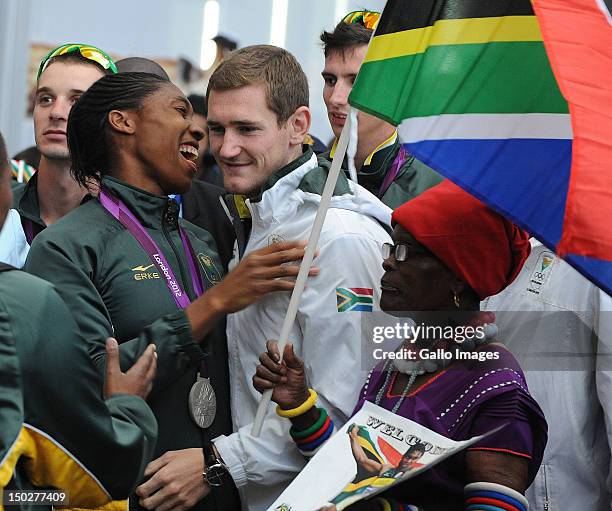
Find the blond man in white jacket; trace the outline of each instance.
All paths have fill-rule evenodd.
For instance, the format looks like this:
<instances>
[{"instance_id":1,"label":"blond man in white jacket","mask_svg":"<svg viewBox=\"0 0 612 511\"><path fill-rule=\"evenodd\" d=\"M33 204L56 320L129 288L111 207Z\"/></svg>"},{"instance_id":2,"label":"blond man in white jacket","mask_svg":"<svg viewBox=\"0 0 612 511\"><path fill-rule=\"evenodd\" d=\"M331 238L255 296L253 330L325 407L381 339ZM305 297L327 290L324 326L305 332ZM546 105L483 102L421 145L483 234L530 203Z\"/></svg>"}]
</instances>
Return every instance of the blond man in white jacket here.
<instances>
[{"instance_id":1,"label":"blond man in white jacket","mask_svg":"<svg viewBox=\"0 0 612 511\"><path fill-rule=\"evenodd\" d=\"M318 161L312 150L302 145L310 126L311 115L308 106L308 84L302 69L291 54L281 48L262 45L244 48L235 52L219 66L210 78L207 94L207 113L211 150L223 172L225 188L234 195L225 199L225 204L237 234L236 258L280 240L307 240L319 205L329 163ZM313 263L321 272L308 280L289 339L298 355L304 359L311 385L318 389L320 406L325 406L337 424L343 424L350 416L369 368L362 364L362 351L368 348L362 341L361 322L378 307L380 279L382 275L382 244L391 240L388 232L391 210L368 191L340 175L318 245L319 252ZM163 480L165 487L179 480L194 480L189 490L200 497L212 490L201 478L211 463L225 467L240 492L243 508L256 511L267 509L306 463L290 438L288 421L278 418L270 405L261 437L253 438L250 433L260 396L251 385L259 356L269 339L278 338L290 297L290 292L278 292L239 313L229 315L227 327L233 434L214 439L213 455L204 467L201 452L194 452L185 459L169 459Z\"/></svg>"}]
</instances>

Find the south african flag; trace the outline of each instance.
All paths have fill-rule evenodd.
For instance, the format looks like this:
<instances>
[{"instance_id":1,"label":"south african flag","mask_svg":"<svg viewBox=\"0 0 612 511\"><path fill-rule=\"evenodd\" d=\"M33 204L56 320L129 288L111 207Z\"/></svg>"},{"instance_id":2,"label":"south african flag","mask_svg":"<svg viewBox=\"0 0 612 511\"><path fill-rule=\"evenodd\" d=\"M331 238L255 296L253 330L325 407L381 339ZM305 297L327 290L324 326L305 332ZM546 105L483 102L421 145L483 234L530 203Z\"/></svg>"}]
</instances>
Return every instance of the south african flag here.
<instances>
[{"instance_id":1,"label":"south african flag","mask_svg":"<svg viewBox=\"0 0 612 511\"><path fill-rule=\"evenodd\" d=\"M512 220L612 295L612 202L609 196L612 183L612 42L611 0L388 0L348 101L354 106L399 126L399 135L408 152Z\"/></svg>"},{"instance_id":2,"label":"south african flag","mask_svg":"<svg viewBox=\"0 0 612 511\"><path fill-rule=\"evenodd\" d=\"M372 312L373 308L373 288L336 288L337 304L337 308L338 312L358 311L361 312Z\"/></svg>"}]
</instances>

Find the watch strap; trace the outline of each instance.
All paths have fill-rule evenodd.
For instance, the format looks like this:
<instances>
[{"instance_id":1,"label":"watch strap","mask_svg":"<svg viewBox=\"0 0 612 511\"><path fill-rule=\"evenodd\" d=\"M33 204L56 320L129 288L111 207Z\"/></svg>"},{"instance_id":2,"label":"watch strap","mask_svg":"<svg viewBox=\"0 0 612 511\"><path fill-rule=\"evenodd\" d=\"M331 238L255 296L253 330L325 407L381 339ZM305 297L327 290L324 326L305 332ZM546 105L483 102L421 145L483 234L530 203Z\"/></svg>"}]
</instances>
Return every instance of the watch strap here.
<instances>
[{"instance_id":1,"label":"watch strap","mask_svg":"<svg viewBox=\"0 0 612 511\"><path fill-rule=\"evenodd\" d=\"M212 442L206 442L203 446L203 450L205 466L208 467L218 463L220 463L220 461L216 455L213 447Z\"/></svg>"}]
</instances>

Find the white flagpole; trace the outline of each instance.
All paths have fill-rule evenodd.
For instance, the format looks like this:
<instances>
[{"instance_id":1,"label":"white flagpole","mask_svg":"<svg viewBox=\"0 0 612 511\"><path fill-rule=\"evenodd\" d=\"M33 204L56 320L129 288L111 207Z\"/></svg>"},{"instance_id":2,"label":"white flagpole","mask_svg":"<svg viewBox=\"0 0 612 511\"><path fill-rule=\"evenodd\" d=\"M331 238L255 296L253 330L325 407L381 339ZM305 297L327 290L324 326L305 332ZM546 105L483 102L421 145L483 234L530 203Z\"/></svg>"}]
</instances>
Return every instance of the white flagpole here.
<instances>
[{"instance_id":1,"label":"white flagpole","mask_svg":"<svg viewBox=\"0 0 612 511\"><path fill-rule=\"evenodd\" d=\"M349 115L341 133L324 188L305 252L291 297L286 315L282 326L278 344L281 360L287 343L290 330L295 320L301 295L304 289L309 270L311 265L322 228L330 203L347 149L350 135L351 123ZM251 432L252 437L259 437L272 395L272 390L266 390L262 395Z\"/></svg>"},{"instance_id":2,"label":"white flagpole","mask_svg":"<svg viewBox=\"0 0 612 511\"><path fill-rule=\"evenodd\" d=\"M358 179L355 164L355 157L357 149L358 139L358 125L357 110L351 107L349 113L350 125L349 140L347 148L347 158L349 174L350 178L356 183L358 183Z\"/></svg>"}]
</instances>

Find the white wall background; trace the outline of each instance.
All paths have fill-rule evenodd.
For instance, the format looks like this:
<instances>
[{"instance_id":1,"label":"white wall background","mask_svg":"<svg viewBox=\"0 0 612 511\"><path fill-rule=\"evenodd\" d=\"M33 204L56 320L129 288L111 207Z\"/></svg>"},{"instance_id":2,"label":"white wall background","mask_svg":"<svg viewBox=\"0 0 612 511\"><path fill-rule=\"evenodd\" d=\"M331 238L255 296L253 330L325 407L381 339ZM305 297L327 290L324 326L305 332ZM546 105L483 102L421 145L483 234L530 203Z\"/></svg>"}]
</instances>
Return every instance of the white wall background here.
<instances>
[{"instance_id":1,"label":"white wall background","mask_svg":"<svg viewBox=\"0 0 612 511\"><path fill-rule=\"evenodd\" d=\"M31 120L24 117L26 77L30 43L60 44L66 42L84 42L96 45L112 53L150 57L187 58L194 63L199 63L205 0L107 0L103 2L86 0L0 0L0 130L6 138L10 154L29 146L31 134ZM237 40L241 46L270 42L272 7L275 2L287 2L286 34L284 47L293 53L301 63L309 79L313 117L312 133L325 141L332 137L321 96L323 58L318 37L323 29L331 29L342 14L365 7L381 11L386 0L219 0L219 33Z\"/></svg>"}]
</instances>

